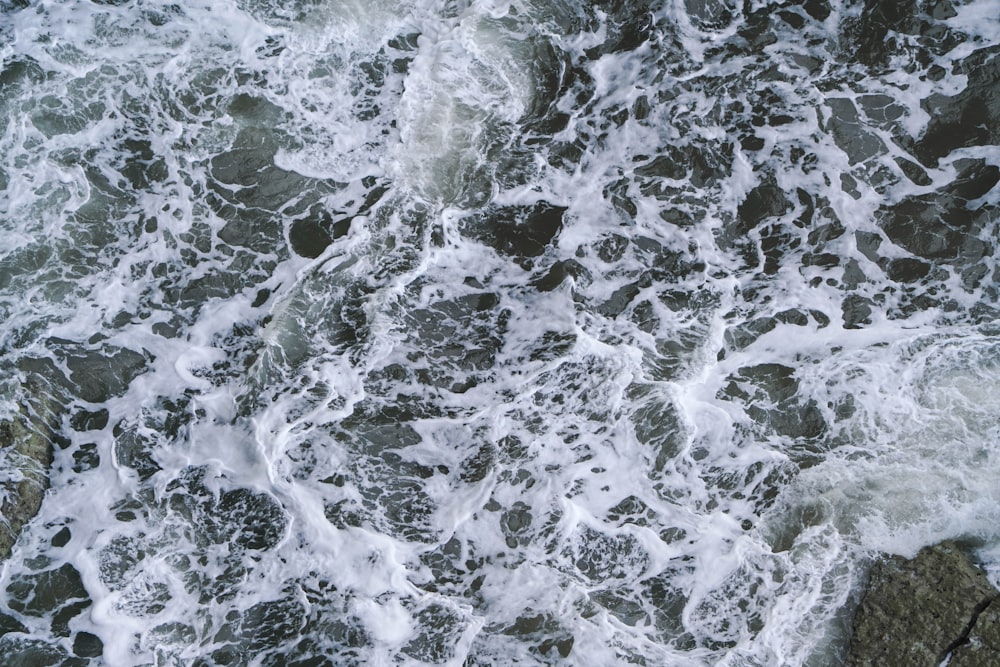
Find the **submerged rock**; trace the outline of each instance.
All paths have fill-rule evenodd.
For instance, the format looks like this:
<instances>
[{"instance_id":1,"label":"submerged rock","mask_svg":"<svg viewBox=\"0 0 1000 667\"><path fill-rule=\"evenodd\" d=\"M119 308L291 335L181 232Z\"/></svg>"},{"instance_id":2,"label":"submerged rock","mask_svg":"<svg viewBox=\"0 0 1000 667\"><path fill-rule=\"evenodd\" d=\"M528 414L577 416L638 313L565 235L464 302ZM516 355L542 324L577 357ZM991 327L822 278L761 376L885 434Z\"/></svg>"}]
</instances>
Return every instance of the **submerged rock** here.
<instances>
[{"instance_id":1,"label":"submerged rock","mask_svg":"<svg viewBox=\"0 0 1000 667\"><path fill-rule=\"evenodd\" d=\"M990 583L983 572L956 543L945 542L921 550L913 560L892 556L876 563L872 569L869 583L855 617L849 653L845 664L849 667L937 667L950 655L949 667L965 667L1000 664L1000 627L997 622L1000 612L996 603L1000 593Z\"/></svg>"}]
</instances>

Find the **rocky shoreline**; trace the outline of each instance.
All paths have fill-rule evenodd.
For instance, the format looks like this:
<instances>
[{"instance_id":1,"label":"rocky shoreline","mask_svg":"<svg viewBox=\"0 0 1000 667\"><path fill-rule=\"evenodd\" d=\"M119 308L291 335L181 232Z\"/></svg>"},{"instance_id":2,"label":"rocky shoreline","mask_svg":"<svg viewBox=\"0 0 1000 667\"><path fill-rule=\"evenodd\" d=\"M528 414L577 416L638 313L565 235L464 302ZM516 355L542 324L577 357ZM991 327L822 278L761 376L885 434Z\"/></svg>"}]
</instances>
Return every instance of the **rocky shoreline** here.
<instances>
[{"instance_id":1,"label":"rocky shoreline","mask_svg":"<svg viewBox=\"0 0 1000 667\"><path fill-rule=\"evenodd\" d=\"M949 541L923 548L912 560L890 555L876 561L871 570L869 582L855 615L850 646L845 663L846 667L938 667L944 663L949 667L990 667L1000 664L1000 592L990 583L982 569L972 559L968 550L958 543Z\"/></svg>"},{"instance_id":2,"label":"rocky shoreline","mask_svg":"<svg viewBox=\"0 0 1000 667\"><path fill-rule=\"evenodd\" d=\"M40 428L24 415L22 411L7 419L0 421L0 499L0 561L8 557L23 528L39 511L45 492L49 485L48 473L53 457L52 443L45 430Z\"/></svg>"}]
</instances>

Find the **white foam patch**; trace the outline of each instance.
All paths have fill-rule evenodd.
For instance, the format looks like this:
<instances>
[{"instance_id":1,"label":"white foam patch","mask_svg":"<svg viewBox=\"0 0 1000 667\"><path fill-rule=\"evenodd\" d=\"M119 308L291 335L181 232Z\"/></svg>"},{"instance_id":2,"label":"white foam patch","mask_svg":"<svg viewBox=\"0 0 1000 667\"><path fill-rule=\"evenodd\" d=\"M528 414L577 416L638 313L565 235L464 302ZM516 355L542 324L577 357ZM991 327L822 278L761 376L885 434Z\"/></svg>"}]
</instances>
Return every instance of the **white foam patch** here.
<instances>
[{"instance_id":1,"label":"white foam patch","mask_svg":"<svg viewBox=\"0 0 1000 667\"><path fill-rule=\"evenodd\" d=\"M990 389L996 352L994 341L971 330L960 337L933 336L899 340L874 358L867 349L852 365L840 359L837 370L817 369L823 384L852 396L856 411L841 426L850 444L802 474L787 492L786 504L815 506L815 512L865 549L913 556L924 544L970 535L989 543L995 542L998 500L992 481L998 472L997 437L1000 431ZM790 521L801 520L793 514Z\"/></svg>"},{"instance_id":2,"label":"white foam patch","mask_svg":"<svg viewBox=\"0 0 1000 667\"><path fill-rule=\"evenodd\" d=\"M400 144L391 157L392 173L427 200L448 204L459 201L463 196L477 197L476 189L490 186L482 183L483 169L488 167L489 155L507 142L505 126L516 122L530 109L538 83L532 76L533 45L529 25L509 20L496 19L470 11L459 16L454 25L437 26L421 35L418 54L410 66L399 108Z\"/></svg>"},{"instance_id":3,"label":"white foam patch","mask_svg":"<svg viewBox=\"0 0 1000 667\"><path fill-rule=\"evenodd\" d=\"M993 44L1000 38L1000 7L995 0L990 1L966 3L954 7L957 15L946 20L948 25L984 43Z\"/></svg>"}]
</instances>

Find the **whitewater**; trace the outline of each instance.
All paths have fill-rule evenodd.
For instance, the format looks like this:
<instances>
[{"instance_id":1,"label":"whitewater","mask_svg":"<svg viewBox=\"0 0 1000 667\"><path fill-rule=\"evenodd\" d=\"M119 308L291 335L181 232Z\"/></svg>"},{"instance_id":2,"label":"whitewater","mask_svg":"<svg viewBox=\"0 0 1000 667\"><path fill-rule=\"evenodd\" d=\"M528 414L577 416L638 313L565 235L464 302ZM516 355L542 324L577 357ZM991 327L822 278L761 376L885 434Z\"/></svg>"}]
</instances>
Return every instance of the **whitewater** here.
<instances>
[{"instance_id":1,"label":"whitewater","mask_svg":"<svg viewBox=\"0 0 1000 667\"><path fill-rule=\"evenodd\" d=\"M840 664L867 567L881 553L909 555L944 538L970 545L994 584L1000 583L1000 277L996 260L1000 194L1000 0L911 1L895 11L855 0L611 0L0 0L0 419L25 418L54 445L44 500L0 570L0 654L8 665L136 666L513 665L823 666ZM17 457L0 449L0 484L7 495L26 474Z\"/></svg>"}]
</instances>

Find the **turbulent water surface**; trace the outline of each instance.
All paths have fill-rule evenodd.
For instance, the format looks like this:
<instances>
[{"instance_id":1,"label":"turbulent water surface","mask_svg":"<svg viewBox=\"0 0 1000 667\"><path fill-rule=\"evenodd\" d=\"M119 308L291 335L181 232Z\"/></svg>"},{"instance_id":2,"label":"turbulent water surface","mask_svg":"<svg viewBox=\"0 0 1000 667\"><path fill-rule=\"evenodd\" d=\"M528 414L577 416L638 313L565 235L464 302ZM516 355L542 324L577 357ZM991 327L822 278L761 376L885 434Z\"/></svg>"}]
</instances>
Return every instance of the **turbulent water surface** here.
<instances>
[{"instance_id":1,"label":"turbulent water surface","mask_svg":"<svg viewBox=\"0 0 1000 667\"><path fill-rule=\"evenodd\" d=\"M38 516L26 526L0 577L0 653L10 665L838 665L866 563L880 550L907 555L946 537L973 544L994 580L1000 577L1000 301L996 260L1000 164L1000 0L787 0L45 0L0 0L0 376L4 416L24 414L55 443L49 488ZM7 493L24 472L12 454L0 466Z\"/></svg>"}]
</instances>

